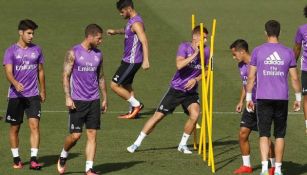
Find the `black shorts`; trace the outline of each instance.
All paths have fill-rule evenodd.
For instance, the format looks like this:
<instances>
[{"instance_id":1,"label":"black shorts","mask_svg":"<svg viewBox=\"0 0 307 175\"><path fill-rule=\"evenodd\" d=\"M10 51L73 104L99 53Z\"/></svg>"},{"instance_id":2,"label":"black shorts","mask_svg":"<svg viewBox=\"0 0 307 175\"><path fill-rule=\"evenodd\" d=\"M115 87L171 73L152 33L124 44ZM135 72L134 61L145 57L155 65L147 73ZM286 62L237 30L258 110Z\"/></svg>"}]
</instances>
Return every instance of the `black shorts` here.
<instances>
[{"instance_id":1,"label":"black shorts","mask_svg":"<svg viewBox=\"0 0 307 175\"><path fill-rule=\"evenodd\" d=\"M41 108L40 97L38 96L35 96L31 97L27 97L11 98L9 99L8 104L6 116L6 122L11 124L12 125L18 125L22 123L23 123L23 117L25 112L28 119L29 118L35 118L40 119L41 115Z\"/></svg>"},{"instance_id":2,"label":"black shorts","mask_svg":"<svg viewBox=\"0 0 307 175\"><path fill-rule=\"evenodd\" d=\"M85 123L86 129L100 129L100 117L101 113L100 100L98 99L99 100L87 101L74 100L74 103L77 109L69 110L69 127L70 133L81 133L82 131L83 126Z\"/></svg>"},{"instance_id":3,"label":"black shorts","mask_svg":"<svg viewBox=\"0 0 307 175\"><path fill-rule=\"evenodd\" d=\"M197 92L194 92L190 93L184 92L171 88L170 88L165 95L161 101L156 111L159 112L163 113L165 115L169 114L173 112L177 106L181 104L184 111L188 116L189 114L188 107L193 103L198 103L199 105L199 97Z\"/></svg>"},{"instance_id":4,"label":"black shorts","mask_svg":"<svg viewBox=\"0 0 307 175\"><path fill-rule=\"evenodd\" d=\"M253 113L252 111L251 113L246 110L246 108L245 108L242 115L240 125L240 127L245 127L250 129L251 130L258 131L257 120L257 114L256 109Z\"/></svg>"},{"instance_id":5,"label":"black shorts","mask_svg":"<svg viewBox=\"0 0 307 175\"><path fill-rule=\"evenodd\" d=\"M307 71L303 71L301 72L301 76L302 90L302 95L307 95Z\"/></svg>"},{"instance_id":6,"label":"black shorts","mask_svg":"<svg viewBox=\"0 0 307 175\"><path fill-rule=\"evenodd\" d=\"M134 77L136 73L139 69L141 67L142 63L127 63L123 61L122 60L121 64L114 75L112 79L112 81L116 83L116 84L123 85L131 85L133 82Z\"/></svg>"},{"instance_id":7,"label":"black shorts","mask_svg":"<svg viewBox=\"0 0 307 175\"><path fill-rule=\"evenodd\" d=\"M258 99L257 102L257 114L258 122L259 136L262 137L270 137L271 135L271 126L274 121L274 134L275 138L284 138L286 134L287 123L288 107L288 100L268 100Z\"/></svg>"}]
</instances>

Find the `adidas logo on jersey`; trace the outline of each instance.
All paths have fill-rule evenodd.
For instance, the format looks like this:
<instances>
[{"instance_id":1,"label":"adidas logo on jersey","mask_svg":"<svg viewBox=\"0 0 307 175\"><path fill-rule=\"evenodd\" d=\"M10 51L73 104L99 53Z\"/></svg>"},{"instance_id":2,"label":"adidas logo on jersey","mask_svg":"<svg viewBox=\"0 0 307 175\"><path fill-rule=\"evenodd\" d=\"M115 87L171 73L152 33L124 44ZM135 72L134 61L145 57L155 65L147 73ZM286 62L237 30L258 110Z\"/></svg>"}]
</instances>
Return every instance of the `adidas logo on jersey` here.
<instances>
[{"instance_id":1,"label":"adidas logo on jersey","mask_svg":"<svg viewBox=\"0 0 307 175\"><path fill-rule=\"evenodd\" d=\"M276 51L268 57L266 59L264 62L264 64L271 65L284 65L284 61L282 60Z\"/></svg>"}]
</instances>

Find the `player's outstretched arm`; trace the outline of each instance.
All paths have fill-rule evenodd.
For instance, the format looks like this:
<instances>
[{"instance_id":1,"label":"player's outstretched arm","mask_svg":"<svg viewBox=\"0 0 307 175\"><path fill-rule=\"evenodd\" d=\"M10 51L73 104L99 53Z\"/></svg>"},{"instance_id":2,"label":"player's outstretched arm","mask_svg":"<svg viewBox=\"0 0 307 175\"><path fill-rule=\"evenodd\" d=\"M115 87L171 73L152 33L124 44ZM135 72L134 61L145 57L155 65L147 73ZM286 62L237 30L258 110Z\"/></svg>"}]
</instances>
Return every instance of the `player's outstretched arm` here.
<instances>
[{"instance_id":1,"label":"player's outstretched arm","mask_svg":"<svg viewBox=\"0 0 307 175\"><path fill-rule=\"evenodd\" d=\"M296 100L295 100L293 108L295 112L299 111L300 110L301 102L301 87L300 82L298 77L298 73L296 67L294 67L289 69L289 73L291 78L291 83L295 93Z\"/></svg>"},{"instance_id":2,"label":"player's outstretched arm","mask_svg":"<svg viewBox=\"0 0 307 175\"><path fill-rule=\"evenodd\" d=\"M46 98L45 77L43 64L39 64L38 71L39 80L40 88L40 92L41 102L45 102Z\"/></svg>"},{"instance_id":3,"label":"player's outstretched arm","mask_svg":"<svg viewBox=\"0 0 307 175\"><path fill-rule=\"evenodd\" d=\"M66 106L70 109L74 109L76 108L74 103L72 99L71 100L71 95L70 91L71 91L70 83L70 79L75 59L74 54L72 50L69 50L66 54L64 62L63 71L63 85L65 96L66 102Z\"/></svg>"},{"instance_id":4,"label":"player's outstretched arm","mask_svg":"<svg viewBox=\"0 0 307 175\"><path fill-rule=\"evenodd\" d=\"M102 112L106 112L107 110L107 91L106 84L105 80L104 75L103 65L101 64L100 68L99 77L99 82L100 90L102 94L103 99L102 102L101 106L102 108Z\"/></svg>"},{"instance_id":5,"label":"player's outstretched arm","mask_svg":"<svg viewBox=\"0 0 307 175\"><path fill-rule=\"evenodd\" d=\"M300 55L301 51L301 47L302 47L301 43L295 43L293 50L295 55L296 61L297 61Z\"/></svg>"},{"instance_id":6,"label":"player's outstretched arm","mask_svg":"<svg viewBox=\"0 0 307 175\"><path fill-rule=\"evenodd\" d=\"M24 88L23 84L22 84L16 80L13 74L13 65L11 64L5 64L4 69L5 67L5 73L8 80L15 88L17 92L21 92L25 89Z\"/></svg>"},{"instance_id":7,"label":"player's outstretched arm","mask_svg":"<svg viewBox=\"0 0 307 175\"><path fill-rule=\"evenodd\" d=\"M126 34L125 33L124 29L107 29L107 34L110 35L122 34Z\"/></svg>"},{"instance_id":8,"label":"player's outstretched arm","mask_svg":"<svg viewBox=\"0 0 307 175\"><path fill-rule=\"evenodd\" d=\"M252 100L252 90L255 82L257 69L256 66L250 65L249 70L248 78L247 82L246 91L246 108L248 112L253 112L254 110L254 104Z\"/></svg>"}]
</instances>

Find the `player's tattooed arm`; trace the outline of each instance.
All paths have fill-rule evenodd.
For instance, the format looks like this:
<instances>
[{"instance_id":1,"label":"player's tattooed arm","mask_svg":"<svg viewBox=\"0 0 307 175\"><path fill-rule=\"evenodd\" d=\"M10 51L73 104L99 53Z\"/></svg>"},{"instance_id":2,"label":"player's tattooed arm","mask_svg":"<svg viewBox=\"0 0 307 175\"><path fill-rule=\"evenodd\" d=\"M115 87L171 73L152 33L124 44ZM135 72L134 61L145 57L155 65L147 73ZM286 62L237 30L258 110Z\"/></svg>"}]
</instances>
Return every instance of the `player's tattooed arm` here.
<instances>
[{"instance_id":1,"label":"player's tattooed arm","mask_svg":"<svg viewBox=\"0 0 307 175\"><path fill-rule=\"evenodd\" d=\"M101 108L102 106L102 111L105 112L107 111L107 91L105 79L104 76L105 78L104 74L103 65L101 64L99 72L99 84L103 99L102 101Z\"/></svg>"},{"instance_id":2,"label":"player's tattooed arm","mask_svg":"<svg viewBox=\"0 0 307 175\"><path fill-rule=\"evenodd\" d=\"M295 43L293 50L295 54L296 61L297 61L300 55L302 46L300 43Z\"/></svg>"},{"instance_id":3,"label":"player's tattooed arm","mask_svg":"<svg viewBox=\"0 0 307 175\"><path fill-rule=\"evenodd\" d=\"M70 81L70 80L75 58L72 50L70 50L66 53L65 57L63 69L63 85L65 96L66 102L66 106L70 109L74 109L76 108L74 103L72 99L71 100L70 90L71 92Z\"/></svg>"}]
</instances>

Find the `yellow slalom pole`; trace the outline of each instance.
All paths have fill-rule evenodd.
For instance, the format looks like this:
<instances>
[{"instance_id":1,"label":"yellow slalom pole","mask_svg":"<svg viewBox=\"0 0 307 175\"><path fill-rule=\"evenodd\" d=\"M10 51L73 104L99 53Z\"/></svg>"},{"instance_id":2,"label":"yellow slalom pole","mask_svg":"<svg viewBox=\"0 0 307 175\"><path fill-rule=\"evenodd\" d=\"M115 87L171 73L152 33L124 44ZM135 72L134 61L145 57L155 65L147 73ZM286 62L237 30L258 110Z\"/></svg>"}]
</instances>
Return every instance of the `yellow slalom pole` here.
<instances>
[{"instance_id":1,"label":"yellow slalom pole","mask_svg":"<svg viewBox=\"0 0 307 175\"><path fill-rule=\"evenodd\" d=\"M192 21L191 23L192 31L195 27L195 15L193 14L192 13L191 21Z\"/></svg>"},{"instance_id":2,"label":"yellow slalom pole","mask_svg":"<svg viewBox=\"0 0 307 175\"><path fill-rule=\"evenodd\" d=\"M193 141L194 139L193 146L194 150L197 150L197 129L195 125L195 128L193 132L194 134L194 138ZM192 14L191 21L191 29L193 30L195 27L195 16L196 15Z\"/></svg>"},{"instance_id":3,"label":"yellow slalom pole","mask_svg":"<svg viewBox=\"0 0 307 175\"><path fill-rule=\"evenodd\" d=\"M206 91L204 91L204 90L206 86L206 81L202 81L202 97L201 95L202 103L202 114L203 122L201 127L202 133L202 144L203 148L204 160L206 160L206 150L205 129L206 131L204 122L207 115L205 115L205 112L208 112L208 100ZM202 66L201 72L202 80L205 80L205 71L204 66L205 68L204 55L204 47L200 47L200 52L201 68ZM204 39L203 26L204 26L202 22L200 25L201 38L200 43L201 46L205 45L204 44ZM199 151L201 151L200 149Z\"/></svg>"},{"instance_id":4,"label":"yellow slalom pole","mask_svg":"<svg viewBox=\"0 0 307 175\"><path fill-rule=\"evenodd\" d=\"M209 103L210 109L209 109L210 111L208 131L209 133L209 159L208 163L209 167L211 164L212 168L212 172L214 173L215 171L215 167L213 150L212 137L212 127L213 109L213 85L214 81L213 66L213 59L214 47L215 35L216 23L216 19L213 20L213 21L211 41L210 53L211 63L211 67L210 72L211 70L210 77L211 81L210 82L210 99Z\"/></svg>"}]
</instances>

